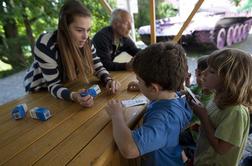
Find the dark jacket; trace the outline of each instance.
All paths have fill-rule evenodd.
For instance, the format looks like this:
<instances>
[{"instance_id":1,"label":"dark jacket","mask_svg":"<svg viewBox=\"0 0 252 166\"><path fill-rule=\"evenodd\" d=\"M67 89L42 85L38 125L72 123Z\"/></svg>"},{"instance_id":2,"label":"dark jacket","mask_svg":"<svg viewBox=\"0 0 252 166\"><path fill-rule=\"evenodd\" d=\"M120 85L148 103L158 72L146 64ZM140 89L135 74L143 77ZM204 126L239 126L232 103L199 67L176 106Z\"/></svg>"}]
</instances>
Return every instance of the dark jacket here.
<instances>
[{"instance_id":1,"label":"dark jacket","mask_svg":"<svg viewBox=\"0 0 252 166\"><path fill-rule=\"evenodd\" d=\"M126 70L126 63L121 63L113 62L114 58L122 52L125 51L131 55L132 56L134 56L140 49L137 48L135 44L130 38L122 37L120 39L120 43L118 48L116 48L116 46L114 42L113 31L112 27L110 26L106 27L105 27L96 33L93 39L93 42L95 46L97 53L97 54L100 58L100 59L104 66L107 70Z\"/></svg>"}]
</instances>

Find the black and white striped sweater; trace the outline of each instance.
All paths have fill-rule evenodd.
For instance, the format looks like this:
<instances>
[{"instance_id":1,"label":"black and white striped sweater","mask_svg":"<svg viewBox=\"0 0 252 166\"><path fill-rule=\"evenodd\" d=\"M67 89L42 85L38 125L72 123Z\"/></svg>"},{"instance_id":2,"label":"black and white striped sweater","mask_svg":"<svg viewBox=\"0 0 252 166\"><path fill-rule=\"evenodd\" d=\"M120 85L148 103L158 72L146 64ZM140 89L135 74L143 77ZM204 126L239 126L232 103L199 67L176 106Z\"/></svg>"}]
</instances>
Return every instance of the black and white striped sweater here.
<instances>
[{"instance_id":1,"label":"black and white striped sweater","mask_svg":"<svg viewBox=\"0 0 252 166\"><path fill-rule=\"evenodd\" d=\"M71 100L70 93L71 95L71 91L62 85L62 81L66 79L66 75L63 68L58 49L56 46L57 32L56 30L55 32L42 34L38 39L35 46L34 51L34 61L31 66L27 71L24 80L25 91L37 91L41 89L48 88L48 91L54 96L58 98L67 100ZM102 66L104 65L100 62L100 58L96 54L96 49L92 43L91 50L92 52L95 75L104 83L111 79L111 78L107 70Z\"/></svg>"}]
</instances>

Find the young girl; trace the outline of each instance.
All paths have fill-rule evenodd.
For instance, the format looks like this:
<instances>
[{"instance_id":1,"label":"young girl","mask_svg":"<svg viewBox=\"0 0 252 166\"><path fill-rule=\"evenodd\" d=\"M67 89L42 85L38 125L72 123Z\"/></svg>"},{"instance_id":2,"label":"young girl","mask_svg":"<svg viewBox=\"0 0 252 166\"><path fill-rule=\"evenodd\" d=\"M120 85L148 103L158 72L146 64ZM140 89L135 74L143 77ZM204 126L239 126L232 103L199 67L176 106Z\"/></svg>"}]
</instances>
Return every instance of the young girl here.
<instances>
[{"instance_id":1,"label":"young girl","mask_svg":"<svg viewBox=\"0 0 252 166\"><path fill-rule=\"evenodd\" d=\"M69 0L62 6L59 17L58 29L52 33L43 33L38 39L33 53L35 58L33 64L27 72L25 78L25 90L30 92L33 91L37 91L41 89L48 89L52 95L58 98L68 100L72 100L85 107L91 107L93 104L93 100L92 96L81 97L79 92L71 92L68 88L63 87L62 83L78 79L88 83L88 77L95 73L106 86L106 87L110 92L115 93L119 87L119 83L111 78L107 70L105 69L100 61L100 58L96 56L96 49L89 38L89 34L91 27L91 14L87 8L81 4L81 2L77 0Z\"/></svg>"},{"instance_id":2,"label":"young girl","mask_svg":"<svg viewBox=\"0 0 252 166\"><path fill-rule=\"evenodd\" d=\"M201 121L201 129L196 151L194 163L196 165L210 165L237 166L240 159L248 136L250 120L248 108L252 103L252 56L238 49L224 49L222 50L217 50L210 55L208 59L208 66L203 75L203 87L213 90L215 93L214 99L210 101L206 108L200 105L196 105L192 100L191 104L192 108Z\"/></svg>"}]
</instances>

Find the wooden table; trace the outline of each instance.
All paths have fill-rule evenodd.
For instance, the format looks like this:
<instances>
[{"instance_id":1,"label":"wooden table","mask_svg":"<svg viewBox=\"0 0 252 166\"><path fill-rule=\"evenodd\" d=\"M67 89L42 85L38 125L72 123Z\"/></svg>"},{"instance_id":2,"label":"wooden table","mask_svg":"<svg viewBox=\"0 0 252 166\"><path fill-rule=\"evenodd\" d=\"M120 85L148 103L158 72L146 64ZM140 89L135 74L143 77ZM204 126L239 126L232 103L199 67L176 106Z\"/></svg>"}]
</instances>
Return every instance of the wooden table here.
<instances>
[{"instance_id":1,"label":"wooden table","mask_svg":"<svg viewBox=\"0 0 252 166\"><path fill-rule=\"evenodd\" d=\"M136 160L125 160L120 155L113 140L111 121L104 108L109 100L113 98L120 99L128 99L142 96L139 92L127 92L127 85L130 81L135 80L135 75L130 72L113 72L113 78L119 80L121 84L121 90L116 95L108 96L105 90L102 86L102 93L95 98L95 105L91 108L84 108L75 103L61 100L54 98L47 92L41 92L28 94L21 98L13 101L4 105L0 106L0 165L8 165L12 166L17 165L47 165L80 165L84 166L89 165L136 165ZM36 106L45 107L49 109L52 115L50 119L44 122L30 118L29 112L24 119L18 120L14 120L11 116L11 110L17 105L17 104L26 103L28 107L28 110ZM125 110L125 119L130 127L136 126L142 115L145 106L136 106ZM83 88L82 84L78 82L68 84L69 89L76 90ZM93 82L88 86L91 86Z\"/></svg>"}]
</instances>

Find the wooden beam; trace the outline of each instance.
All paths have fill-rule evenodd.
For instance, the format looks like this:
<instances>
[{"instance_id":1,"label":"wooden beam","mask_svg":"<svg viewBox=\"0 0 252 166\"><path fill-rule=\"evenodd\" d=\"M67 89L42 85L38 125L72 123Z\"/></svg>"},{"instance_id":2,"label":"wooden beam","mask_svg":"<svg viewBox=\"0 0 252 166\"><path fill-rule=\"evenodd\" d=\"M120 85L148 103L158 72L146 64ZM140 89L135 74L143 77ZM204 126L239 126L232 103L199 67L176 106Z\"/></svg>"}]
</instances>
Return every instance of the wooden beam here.
<instances>
[{"instance_id":1,"label":"wooden beam","mask_svg":"<svg viewBox=\"0 0 252 166\"><path fill-rule=\"evenodd\" d=\"M156 23L155 12L155 0L149 0L150 8L150 18L151 22L150 26L151 30L151 44L157 43L156 42L156 26L155 21Z\"/></svg>"},{"instance_id":2,"label":"wooden beam","mask_svg":"<svg viewBox=\"0 0 252 166\"><path fill-rule=\"evenodd\" d=\"M100 0L100 2L105 9L107 13L111 15L112 11L112 9L106 0Z\"/></svg>"},{"instance_id":3,"label":"wooden beam","mask_svg":"<svg viewBox=\"0 0 252 166\"><path fill-rule=\"evenodd\" d=\"M196 13L204 1L205 0L199 0L195 6L191 13L187 19L184 23L177 35L174 37L173 42L177 43L180 39L182 35L182 34L191 21L193 17Z\"/></svg>"}]
</instances>

